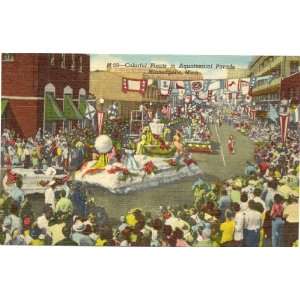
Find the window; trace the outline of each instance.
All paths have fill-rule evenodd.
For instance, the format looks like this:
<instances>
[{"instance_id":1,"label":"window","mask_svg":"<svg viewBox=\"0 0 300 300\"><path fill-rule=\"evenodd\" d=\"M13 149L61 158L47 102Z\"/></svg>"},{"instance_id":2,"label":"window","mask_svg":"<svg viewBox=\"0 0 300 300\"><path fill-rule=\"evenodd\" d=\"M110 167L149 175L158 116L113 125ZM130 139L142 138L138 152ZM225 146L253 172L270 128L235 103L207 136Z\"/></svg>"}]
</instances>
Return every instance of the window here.
<instances>
[{"instance_id":1,"label":"window","mask_svg":"<svg viewBox=\"0 0 300 300\"><path fill-rule=\"evenodd\" d=\"M2 56L2 61L6 62L10 62L14 61L15 55L10 53L3 53Z\"/></svg>"},{"instance_id":2,"label":"window","mask_svg":"<svg viewBox=\"0 0 300 300\"><path fill-rule=\"evenodd\" d=\"M72 59L71 70L73 70L74 71L76 67L75 58L75 54L72 54Z\"/></svg>"},{"instance_id":3,"label":"window","mask_svg":"<svg viewBox=\"0 0 300 300\"><path fill-rule=\"evenodd\" d=\"M82 72L83 70L83 60L82 56L80 56L79 61L79 72Z\"/></svg>"},{"instance_id":4,"label":"window","mask_svg":"<svg viewBox=\"0 0 300 300\"><path fill-rule=\"evenodd\" d=\"M54 66L55 64L55 55L53 54L49 54L49 61L51 66Z\"/></svg>"},{"instance_id":5,"label":"window","mask_svg":"<svg viewBox=\"0 0 300 300\"><path fill-rule=\"evenodd\" d=\"M65 54L61 54L61 68L65 68L66 66L66 59Z\"/></svg>"},{"instance_id":6,"label":"window","mask_svg":"<svg viewBox=\"0 0 300 300\"><path fill-rule=\"evenodd\" d=\"M290 74L293 74L298 72L299 70L299 62L291 62L290 65Z\"/></svg>"}]
</instances>

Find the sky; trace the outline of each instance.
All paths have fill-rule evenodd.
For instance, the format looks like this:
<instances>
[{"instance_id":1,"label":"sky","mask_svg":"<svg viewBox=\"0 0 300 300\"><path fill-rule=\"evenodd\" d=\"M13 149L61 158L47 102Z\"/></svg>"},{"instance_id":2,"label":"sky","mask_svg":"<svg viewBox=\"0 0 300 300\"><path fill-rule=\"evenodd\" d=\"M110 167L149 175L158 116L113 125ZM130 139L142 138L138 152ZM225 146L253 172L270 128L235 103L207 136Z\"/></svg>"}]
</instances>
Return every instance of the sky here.
<instances>
[{"instance_id":1,"label":"sky","mask_svg":"<svg viewBox=\"0 0 300 300\"><path fill-rule=\"evenodd\" d=\"M169 66L174 63L178 68L180 64L197 64L202 65L213 64L214 66L213 70L203 69L199 69L200 73L201 71L205 78L223 78L227 71L214 68L218 64L228 65L232 64L236 68L246 68L251 60L252 60L253 56L224 56L216 55L214 56L208 55L151 55L139 54L135 55L123 54L103 54L99 55L91 55L91 70L105 70L107 63L117 63L121 64L130 63L134 63L138 64L143 63L151 64L149 63L164 64ZM197 69L188 69L192 71L196 71Z\"/></svg>"}]
</instances>

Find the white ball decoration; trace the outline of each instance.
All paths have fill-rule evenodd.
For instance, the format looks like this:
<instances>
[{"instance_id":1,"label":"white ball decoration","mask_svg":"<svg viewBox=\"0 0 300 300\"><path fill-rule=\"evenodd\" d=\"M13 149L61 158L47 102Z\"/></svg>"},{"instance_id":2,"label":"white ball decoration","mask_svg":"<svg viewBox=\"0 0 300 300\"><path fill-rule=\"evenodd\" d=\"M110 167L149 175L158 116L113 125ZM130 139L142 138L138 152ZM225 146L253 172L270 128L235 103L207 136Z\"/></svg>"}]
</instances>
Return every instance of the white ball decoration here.
<instances>
[{"instance_id":1,"label":"white ball decoration","mask_svg":"<svg viewBox=\"0 0 300 300\"><path fill-rule=\"evenodd\" d=\"M95 142L95 146L96 150L100 153L106 153L110 152L113 146L111 138L107 135L100 135L96 138Z\"/></svg>"}]
</instances>

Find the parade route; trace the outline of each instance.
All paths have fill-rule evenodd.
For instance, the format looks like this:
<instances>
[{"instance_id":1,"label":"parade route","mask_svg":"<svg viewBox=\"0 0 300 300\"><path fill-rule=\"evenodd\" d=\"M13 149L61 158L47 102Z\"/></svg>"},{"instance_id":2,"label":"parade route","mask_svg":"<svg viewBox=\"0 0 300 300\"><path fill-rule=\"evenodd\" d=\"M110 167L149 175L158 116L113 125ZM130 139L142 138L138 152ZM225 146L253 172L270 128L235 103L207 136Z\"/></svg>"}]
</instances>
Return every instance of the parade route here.
<instances>
[{"instance_id":1,"label":"parade route","mask_svg":"<svg viewBox=\"0 0 300 300\"><path fill-rule=\"evenodd\" d=\"M162 205L169 206L191 204L193 200L192 184L199 176L193 176L176 182L148 189L138 191L125 195L116 195L102 188L89 186L89 190L95 198L97 206L103 206L111 217L116 221L118 216L125 214L130 208L137 207L155 214L159 212L159 207ZM193 156L203 173L203 179L209 182L222 181L230 177L243 174L246 160L252 161L253 157L254 144L245 136L238 132L232 127L225 124L219 128L215 125L211 125L212 140L217 148L216 154L194 153ZM38 213L42 211L44 196L35 194L29 196L32 200L32 205ZM236 154L232 155L227 152L227 140L230 134L234 136L236 143Z\"/></svg>"},{"instance_id":2,"label":"parade route","mask_svg":"<svg viewBox=\"0 0 300 300\"><path fill-rule=\"evenodd\" d=\"M108 191L96 187L90 188L96 199L96 204L104 206L111 217L115 218L126 213L131 207L139 207L145 211L149 211L154 214L159 212L159 207L162 205L169 206L191 204L193 200L192 184L199 176L195 176L180 180L169 184L124 195L116 195L112 194ZM212 134L212 140L220 143L218 153L216 154L207 154L199 153L193 154L193 158L196 160L204 174L203 178L209 182L220 181L224 180L233 176L243 174L246 160L252 160L253 156L254 144L249 139L238 132L232 126L224 125L216 130L211 130ZM230 155L227 151L227 139L230 134L234 135L236 142L236 155ZM221 155L219 150L224 148Z\"/></svg>"}]
</instances>

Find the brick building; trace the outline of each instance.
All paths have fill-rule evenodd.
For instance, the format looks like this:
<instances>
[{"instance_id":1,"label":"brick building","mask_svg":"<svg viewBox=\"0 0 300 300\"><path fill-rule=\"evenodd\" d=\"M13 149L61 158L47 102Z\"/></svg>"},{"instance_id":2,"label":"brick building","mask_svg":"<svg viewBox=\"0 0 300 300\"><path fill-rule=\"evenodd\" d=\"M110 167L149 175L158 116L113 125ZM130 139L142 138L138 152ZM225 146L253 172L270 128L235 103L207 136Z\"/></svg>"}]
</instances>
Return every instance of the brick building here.
<instances>
[{"instance_id":1,"label":"brick building","mask_svg":"<svg viewBox=\"0 0 300 300\"><path fill-rule=\"evenodd\" d=\"M19 134L24 137L34 136L39 128L43 128L49 131L54 132L60 128L82 123L84 117L87 97L89 93L89 83L90 61L89 55L81 54L15 54L7 53L2 55L2 89L1 102L2 128L8 128L13 129Z\"/></svg>"}]
</instances>

